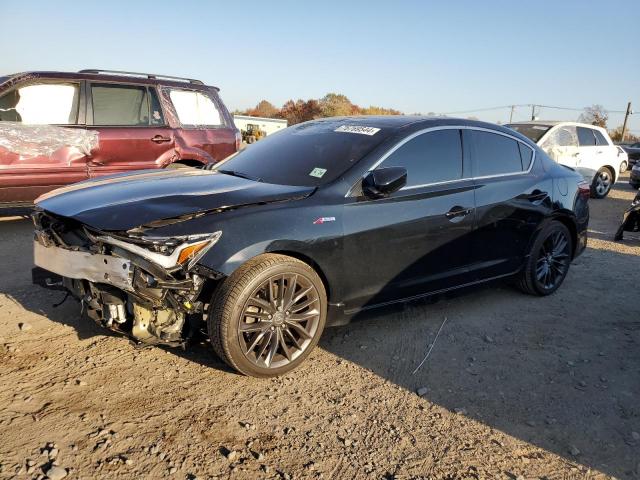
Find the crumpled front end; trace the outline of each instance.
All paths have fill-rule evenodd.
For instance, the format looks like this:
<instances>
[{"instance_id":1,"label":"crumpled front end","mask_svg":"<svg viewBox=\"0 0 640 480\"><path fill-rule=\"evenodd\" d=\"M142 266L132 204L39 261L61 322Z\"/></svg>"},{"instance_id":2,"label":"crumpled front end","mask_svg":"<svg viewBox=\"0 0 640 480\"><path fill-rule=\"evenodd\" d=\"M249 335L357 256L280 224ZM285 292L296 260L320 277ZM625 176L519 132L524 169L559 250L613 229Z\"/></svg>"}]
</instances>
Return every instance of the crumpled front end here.
<instances>
[{"instance_id":1,"label":"crumpled front end","mask_svg":"<svg viewBox=\"0 0 640 480\"><path fill-rule=\"evenodd\" d=\"M189 336L188 319L202 319L204 304L201 299L205 286L221 279L223 275L199 265L198 261L220 238L222 232L216 232L176 237L155 237L147 233L124 233L102 232L67 217L60 217L43 210L37 210L33 215L35 227L34 250L34 283L49 288L65 289L81 303L81 311L105 327L124 333L141 342L153 344L183 345Z\"/></svg>"}]
</instances>

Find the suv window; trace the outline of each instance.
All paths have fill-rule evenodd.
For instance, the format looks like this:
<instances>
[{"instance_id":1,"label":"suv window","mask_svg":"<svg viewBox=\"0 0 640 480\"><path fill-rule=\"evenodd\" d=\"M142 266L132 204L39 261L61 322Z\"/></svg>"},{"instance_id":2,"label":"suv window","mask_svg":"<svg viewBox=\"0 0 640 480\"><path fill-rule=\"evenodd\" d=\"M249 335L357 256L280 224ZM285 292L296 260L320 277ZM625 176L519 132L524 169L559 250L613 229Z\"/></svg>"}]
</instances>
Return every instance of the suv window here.
<instances>
[{"instance_id":1,"label":"suv window","mask_svg":"<svg viewBox=\"0 0 640 480\"><path fill-rule=\"evenodd\" d=\"M10 121L38 125L50 124L57 125L77 124L79 99L79 85L72 83L48 83L28 85L11 90L0 97L0 121Z\"/></svg>"},{"instance_id":2,"label":"suv window","mask_svg":"<svg viewBox=\"0 0 640 480\"><path fill-rule=\"evenodd\" d=\"M593 134L595 135L597 145L600 146L607 146L611 145L609 143L601 132L597 130L593 130Z\"/></svg>"},{"instance_id":3,"label":"suv window","mask_svg":"<svg viewBox=\"0 0 640 480\"><path fill-rule=\"evenodd\" d=\"M383 162L382 166L398 166L407 168L407 186L415 186L454 180L462 178L463 159L462 154L462 148L460 131L456 129L448 129L424 133L404 144L395 151Z\"/></svg>"},{"instance_id":4,"label":"suv window","mask_svg":"<svg viewBox=\"0 0 640 480\"><path fill-rule=\"evenodd\" d=\"M475 150L476 176L482 177L485 176L515 173L523 171L523 165L518 141L500 134L474 130L471 131Z\"/></svg>"},{"instance_id":5,"label":"suv window","mask_svg":"<svg viewBox=\"0 0 640 480\"><path fill-rule=\"evenodd\" d=\"M150 100L151 104L150 111L151 114L150 121L152 125L164 125L165 123L163 114L159 99L155 88L149 87Z\"/></svg>"},{"instance_id":6,"label":"suv window","mask_svg":"<svg viewBox=\"0 0 640 480\"><path fill-rule=\"evenodd\" d=\"M218 126L222 125L220 113L215 103L209 96L202 92L179 90L170 90L170 97L175 109L181 124L192 126Z\"/></svg>"},{"instance_id":7,"label":"suv window","mask_svg":"<svg viewBox=\"0 0 640 480\"><path fill-rule=\"evenodd\" d=\"M582 127L577 127L577 133L580 146L596 146L596 140L593 133L593 130L588 128Z\"/></svg>"},{"instance_id":8,"label":"suv window","mask_svg":"<svg viewBox=\"0 0 640 480\"><path fill-rule=\"evenodd\" d=\"M100 126L136 126L149 124L149 105L146 87L104 84L92 84L91 88L93 112L93 125Z\"/></svg>"},{"instance_id":9,"label":"suv window","mask_svg":"<svg viewBox=\"0 0 640 480\"><path fill-rule=\"evenodd\" d=\"M563 126L554 130L550 135L543 143L544 147L555 147L553 146L567 147L571 146L578 147L578 138L575 126Z\"/></svg>"}]
</instances>

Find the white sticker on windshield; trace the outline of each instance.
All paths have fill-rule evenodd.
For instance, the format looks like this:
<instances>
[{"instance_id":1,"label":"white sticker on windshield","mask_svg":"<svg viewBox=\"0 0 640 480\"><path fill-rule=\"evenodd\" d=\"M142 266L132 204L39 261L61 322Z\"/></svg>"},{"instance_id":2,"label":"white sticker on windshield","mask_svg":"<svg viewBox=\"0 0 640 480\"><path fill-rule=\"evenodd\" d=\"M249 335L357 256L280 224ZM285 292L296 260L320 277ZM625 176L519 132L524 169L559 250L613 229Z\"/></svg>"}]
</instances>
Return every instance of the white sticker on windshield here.
<instances>
[{"instance_id":1,"label":"white sticker on windshield","mask_svg":"<svg viewBox=\"0 0 640 480\"><path fill-rule=\"evenodd\" d=\"M546 126L533 126L532 129L539 130L545 130L549 128Z\"/></svg>"},{"instance_id":2,"label":"white sticker on windshield","mask_svg":"<svg viewBox=\"0 0 640 480\"><path fill-rule=\"evenodd\" d=\"M320 178L325 174L327 170L326 169L315 167L309 174L309 175L315 177Z\"/></svg>"},{"instance_id":3,"label":"white sticker on windshield","mask_svg":"<svg viewBox=\"0 0 640 480\"><path fill-rule=\"evenodd\" d=\"M376 134L381 128L369 127L365 126L347 125L343 125L334 130L334 132L353 133L367 135L371 136Z\"/></svg>"}]
</instances>

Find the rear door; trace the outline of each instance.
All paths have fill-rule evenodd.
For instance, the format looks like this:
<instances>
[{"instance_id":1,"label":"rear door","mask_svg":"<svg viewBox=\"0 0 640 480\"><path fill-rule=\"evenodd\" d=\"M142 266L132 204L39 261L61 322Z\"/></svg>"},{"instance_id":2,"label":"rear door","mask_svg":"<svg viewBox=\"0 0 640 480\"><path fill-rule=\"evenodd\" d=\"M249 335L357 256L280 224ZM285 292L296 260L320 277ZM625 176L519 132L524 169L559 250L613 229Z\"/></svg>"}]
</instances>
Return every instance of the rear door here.
<instances>
[{"instance_id":1,"label":"rear door","mask_svg":"<svg viewBox=\"0 0 640 480\"><path fill-rule=\"evenodd\" d=\"M468 130L464 132L469 137L472 148L472 156L475 181L476 227L474 234L474 279L483 279L496 277L513 273L521 267L524 257L528 252L531 239L534 233L549 211L553 189L552 179L546 177L541 167L535 163L534 150L529 146L513 137L496 131Z\"/></svg>"},{"instance_id":2,"label":"rear door","mask_svg":"<svg viewBox=\"0 0 640 480\"><path fill-rule=\"evenodd\" d=\"M347 300L347 309L370 306L452 287L464 282L471 257L470 235L474 222L474 203L473 182L464 161L460 129L452 128L424 132L400 142L376 168L398 166L407 168L407 185L386 198L372 199L358 194L348 198L344 211L344 250L348 265L344 273L347 285L346 291L352 292L352 297Z\"/></svg>"},{"instance_id":3,"label":"rear door","mask_svg":"<svg viewBox=\"0 0 640 480\"><path fill-rule=\"evenodd\" d=\"M217 96L212 92L201 90L194 90L174 88L167 88L169 98L174 108L181 127L179 131L181 154L182 158L191 158L194 154L200 161L217 162L236 152L235 128L225 114L226 110Z\"/></svg>"},{"instance_id":4,"label":"rear door","mask_svg":"<svg viewBox=\"0 0 640 480\"><path fill-rule=\"evenodd\" d=\"M561 125L554 128L548 132L540 144L540 147L553 159L558 163L574 168L578 166L579 147L576 127L571 125Z\"/></svg>"},{"instance_id":5,"label":"rear door","mask_svg":"<svg viewBox=\"0 0 640 480\"><path fill-rule=\"evenodd\" d=\"M41 132L35 132L34 127L51 125L74 129L83 129L85 111L81 101L84 86L83 82L71 80L38 79L21 83L0 95L0 121L4 129L15 123L29 125L29 129L35 136L32 142L24 135L28 133L17 128L6 132L0 146L0 204L30 204L38 196L57 187L83 180L87 178L86 156L76 148L71 147L53 148L60 143L54 131L47 131L45 127Z\"/></svg>"},{"instance_id":6,"label":"rear door","mask_svg":"<svg viewBox=\"0 0 640 480\"><path fill-rule=\"evenodd\" d=\"M578 126L576 127L579 143L579 150L578 161L576 166L578 171L590 182L594 177L596 173L603 164L601 162L602 158L600 153L601 149L597 146L595 134L593 129L585 127Z\"/></svg>"},{"instance_id":7,"label":"rear door","mask_svg":"<svg viewBox=\"0 0 640 480\"><path fill-rule=\"evenodd\" d=\"M89 175L92 177L141 169L158 168L169 162L174 148L174 131L167 125L155 88L141 85L90 82L87 106L87 120L88 128L99 131L99 148L89 161Z\"/></svg>"}]
</instances>

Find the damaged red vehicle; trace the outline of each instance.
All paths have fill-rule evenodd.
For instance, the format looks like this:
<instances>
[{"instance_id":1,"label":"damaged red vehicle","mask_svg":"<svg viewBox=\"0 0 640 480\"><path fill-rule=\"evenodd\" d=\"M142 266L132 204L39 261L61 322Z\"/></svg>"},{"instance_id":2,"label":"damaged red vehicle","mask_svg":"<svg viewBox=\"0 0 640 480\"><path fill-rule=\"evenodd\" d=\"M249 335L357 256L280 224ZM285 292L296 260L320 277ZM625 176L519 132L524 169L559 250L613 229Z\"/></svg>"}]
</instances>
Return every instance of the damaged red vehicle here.
<instances>
[{"instance_id":1,"label":"damaged red vehicle","mask_svg":"<svg viewBox=\"0 0 640 480\"><path fill-rule=\"evenodd\" d=\"M0 77L0 214L16 207L30 207L39 195L64 185L100 176L146 169L196 167L220 161L239 149L241 137L218 93L219 89L193 79L127 72L99 70L83 70L77 73L45 72L30 72Z\"/></svg>"}]
</instances>

